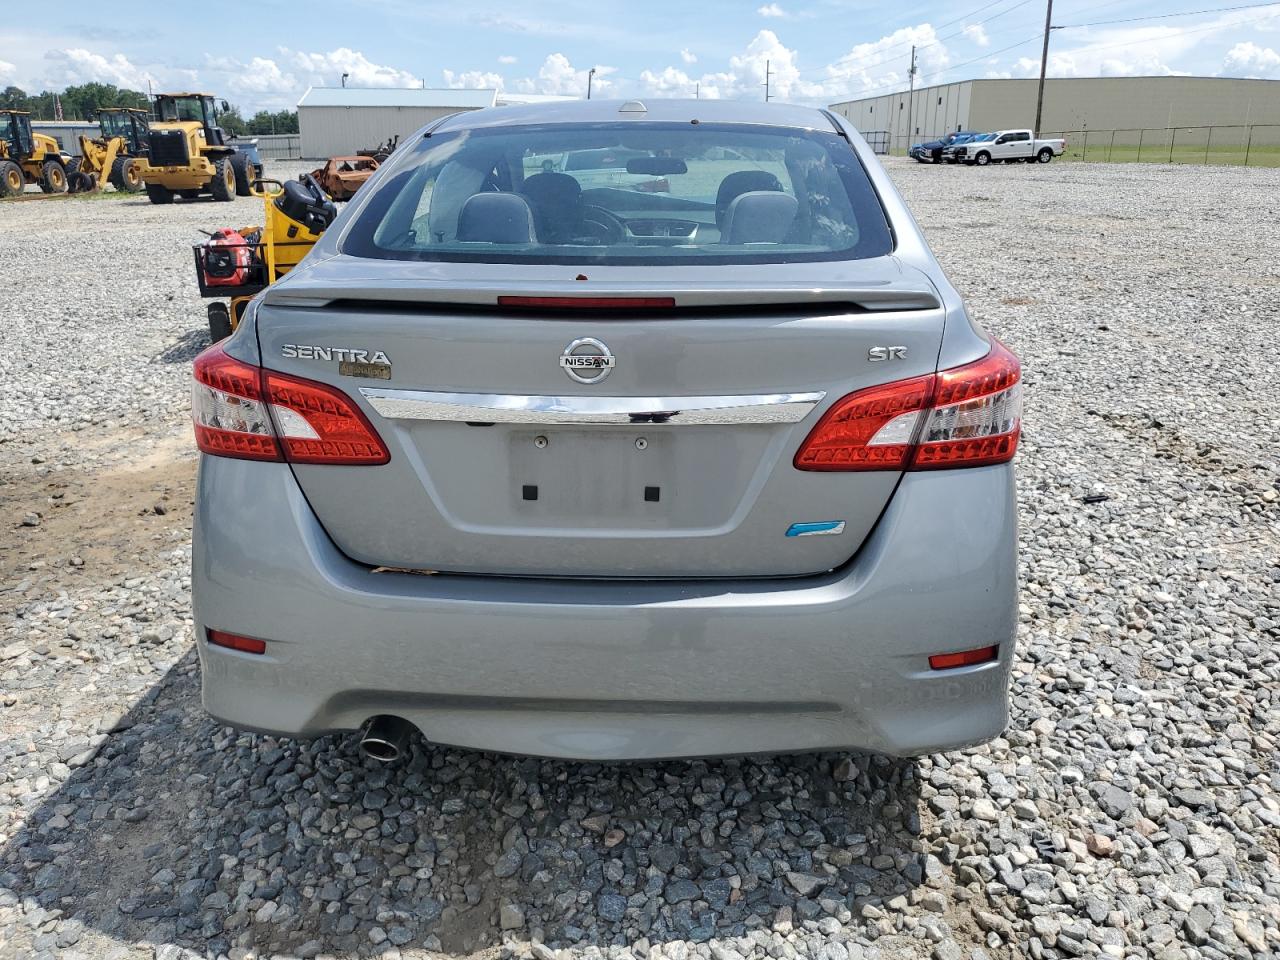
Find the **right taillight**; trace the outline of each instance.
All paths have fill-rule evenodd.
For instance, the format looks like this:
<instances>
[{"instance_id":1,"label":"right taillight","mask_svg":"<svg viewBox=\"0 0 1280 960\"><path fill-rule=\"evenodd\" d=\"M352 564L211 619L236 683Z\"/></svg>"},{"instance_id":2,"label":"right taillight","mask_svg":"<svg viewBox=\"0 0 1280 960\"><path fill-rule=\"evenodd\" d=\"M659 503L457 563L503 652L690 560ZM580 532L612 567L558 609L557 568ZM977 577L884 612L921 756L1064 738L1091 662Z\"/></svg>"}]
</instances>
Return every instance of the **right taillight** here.
<instances>
[{"instance_id":1,"label":"right taillight","mask_svg":"<svg viewBox=\"0 0 1280 960\"><path fill-rule=\"evenodd\" d=\"M199 355L193 363L193 419L198 449L206 453L224 457L312 464L349 465L376 465L389 462L388 450L372 425L349 397L329 385L269 370L236 359L216 344Z\"/></svg>"},{"instance_id":2,"label":"right taillight","mask_svg":"<svg viewBox=\"0 0 1280 960\"><path fill-rule=\"evenodd\" d=\"M1019 360L994 337L989 353L978 361L922 377L877 386L849 394L832 406L810 433L795 456L796 469L819 471L919 470L956 468L1002 463L1014 458L1020 432L1022 403Z\"/></svg>"}]
</instances>

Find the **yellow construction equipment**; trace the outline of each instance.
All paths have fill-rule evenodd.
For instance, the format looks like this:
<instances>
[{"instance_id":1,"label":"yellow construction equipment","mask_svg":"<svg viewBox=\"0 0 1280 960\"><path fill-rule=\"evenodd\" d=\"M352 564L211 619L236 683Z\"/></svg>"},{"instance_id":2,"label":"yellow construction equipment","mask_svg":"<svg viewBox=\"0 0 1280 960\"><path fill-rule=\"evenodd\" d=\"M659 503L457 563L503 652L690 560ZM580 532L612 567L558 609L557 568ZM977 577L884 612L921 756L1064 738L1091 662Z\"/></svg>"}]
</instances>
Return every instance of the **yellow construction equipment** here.
<instances>
[{"instance_id":1,"label":"yellow construction equipment","mask_svg":"<svg viewBox=\"0 0 1280 960\"><path fill-rule=\"evenodd\" d=\"M217 200L230 201L236 196L250 196L250 184L261 176L262 167L249 153L229 144L225 132L217 123L218 111L213 95L201 93L174 93L155 95L155 117L150 126L148 154L137 166L151 203L164 204L173 202L175 196L192 199L208 192ZM224 99L220 105L223 112L230 109Z\"/></svg>"},{"instance_id":2,"label":"yellow construction equipment","mask_svg":"<svg viewBox=\"0 0 1280 960\"><path fill-rule=\"evenodd\" d=\"M0 110L0 197L15 196L23 193L28 183L38 184L44 193L65 193L68 189L66 158L62 155L57 142L53 137L32 132L30 112L14 110Z\"/></svg>"},{"instance_id":3,"label":"yellow construction equipment","mask_svg":"<svg viewBox=\"0 0 1280 960\"><path fill-rule=\"evenodd\" d=\"M147 111L131 108L105 108L98 113L100 134L98 138L79 136L81 156L67 165L71 192L84 192L101 188L109 182L120 192L137 193L143 189L141 166L149 145L149 122Z\"/></svg>"},{"instance_id":4,"label":"yellow construction equipment","mask_svg":"<svg viewBox=\"0 0 1280 960\"><path fill-rule=\"evenodd\" d=\"M313 176L308 174L295 181L255 180L251 186L252 193L264 202L264 224L237 229L225 228L212 233L208 241L192 246L201 297L219 299L207 307L211 341L216 342L230 335L237 327L248 303L253 297L299 264L337 215L336 207Z\"/></svg>"}]
</instances>

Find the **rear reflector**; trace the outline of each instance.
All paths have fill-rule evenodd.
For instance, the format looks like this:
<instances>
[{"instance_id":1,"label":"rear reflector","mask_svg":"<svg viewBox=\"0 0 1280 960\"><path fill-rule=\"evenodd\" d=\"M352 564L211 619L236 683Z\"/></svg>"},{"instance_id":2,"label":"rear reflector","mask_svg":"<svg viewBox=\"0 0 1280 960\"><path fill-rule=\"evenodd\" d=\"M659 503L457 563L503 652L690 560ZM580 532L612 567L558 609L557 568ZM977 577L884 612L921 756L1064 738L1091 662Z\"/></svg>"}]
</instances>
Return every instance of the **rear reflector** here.
<instances>
[{"instance_id":1,"label":"rear reflector","mask_svg":"<svg viewBox=\"0 0 1280 960\"><path fill-rule=\"evenodd\" d=\"M533 296L498 296L498 306L510 307L549 309L582 309L627 310L667 309L675 308L675 299L671 297L589 297Z\"/></svg>"},{"instance_id":2,"label":"rear reflector","mask_svg":"<svg viewBox=\"0 0 1280 960\"><path fill-rule=\"evenodd\" d=\"M198 355L193 366L193 418L197 445L204 453L231 458L337 465L378 465L389 461L387 448L365 416L348 396L329 385L257 367L228 356L219 344Z\"/></svg>"},{"instance_id":3,"label":"rear reflector","mask_svg":"<svg viewBox=\"0 0 1280 960\"><path fill-rule=\"evenodd\" d=\"M999 649L998 644L977 649L953 653L938 654L929 657L929 664L932 670L944 670L980 664L996 660L998 656Z\"/></svg>"},{"instance_id":4,"label":"rear reflector","mask_svg":"<svg viewBox=\"0 0 1280 960\"><path fill-rule=\"evenodd\" d=\"M266 642L260 639L246 637L207 628L206 633L207 640L210 644L251 654L264 654L266 650Z\"/></svg>"},{"instance_id":5,"label":"rear reflector","mask_svg":"<svg viewBox=\"0 0 1280 960\"><path fill-rule=\"evenodd\" d=\"M831 407L803 442L794 460L796 469L818 471L918 470L975 466L1007 462L1014 457L1020 432L1022 402L1019 361L994 337L988 354L979 361L933 374L872 387L846 396Z\"/></svg>"}]
</instances>

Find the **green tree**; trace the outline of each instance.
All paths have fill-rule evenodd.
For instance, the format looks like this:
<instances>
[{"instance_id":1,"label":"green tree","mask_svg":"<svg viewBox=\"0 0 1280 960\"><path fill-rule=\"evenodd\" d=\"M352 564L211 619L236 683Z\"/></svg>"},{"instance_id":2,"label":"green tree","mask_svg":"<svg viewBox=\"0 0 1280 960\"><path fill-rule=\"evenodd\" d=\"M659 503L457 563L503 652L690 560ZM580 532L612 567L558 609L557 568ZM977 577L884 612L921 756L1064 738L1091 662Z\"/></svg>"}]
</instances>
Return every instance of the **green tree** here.
<instances>
[{"instance_id":1,"label":"green tree","mask_svg":"<svg viewBox=\"0 0 1280 960\"><path fill-rule=\"evenodd\" d=\"M251 131L239 111L238 107L233 106L228 110L218 113L218 123L225 132L233 136L242 136Z\"/></svg>"},{"instance_id":2,"label":"green tree","mask_svg":"<svg viewBox=\"0 0 1280 960\"><path fill-rule=\"evenodd\" d=\"M10 85L0 92L0 108L12 110L31 110L31 101L25 91L18 87Z\"/></svg>"}]
</instances>

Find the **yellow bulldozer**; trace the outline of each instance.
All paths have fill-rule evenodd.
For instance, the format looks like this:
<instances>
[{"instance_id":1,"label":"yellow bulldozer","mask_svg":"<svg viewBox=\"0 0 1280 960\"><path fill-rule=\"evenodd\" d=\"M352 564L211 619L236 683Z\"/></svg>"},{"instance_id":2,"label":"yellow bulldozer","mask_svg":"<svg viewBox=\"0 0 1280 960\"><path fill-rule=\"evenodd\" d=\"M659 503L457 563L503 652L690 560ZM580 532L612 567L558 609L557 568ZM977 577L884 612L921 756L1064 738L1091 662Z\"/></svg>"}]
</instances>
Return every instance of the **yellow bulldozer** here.
<instances>
[{"instance_id":1,"label":"yellow bulldozer","mask_svg":"<svg viewBox=\"0 0 1280 960\"><path fill-rule=\"evenodd\" d=\"M60 151L57 141L52 137L32 131L30 113L18 110L0 110L0 197L16 196L23 193L27 184L38 184L44 193L66 193L68 189L68 177L65 158Z\"/></svg>"},{"instance_id":2,"label":"yellow bulldozer","mask_svg":"<svg viewBox=\"0 0 1280 960\"><path fill-rule=\"evenodd\" d=\"M149 147L149 117L147 111L134 108L103 108L98 114L100 137L94 138L81 135L79 139L81 157L72 160L67 166L70 190L74 193L94 191L109 183L122 193L139 193L144 187L141 174L142 163Z\"/></svg>"},{"instance_id":3,"label":"yellow bulldozer","mask_svg":"<svg viewBox=\"0 0 1280 960\"><path fill-rule=\"evenodd\" d=\"M217 200L230 201L237 196L250 196L250 184L262 176L262 165L250 152L229 144L227 136L218 123L218 108L212 95L203 93L156 94L154 118L150 123L148 155L138 163L138 174L152 203L168 204L178 197L193 199L208 192ZM220 104L223 113L229 109L224 99Z\"/></svg>"}]
</instances>

